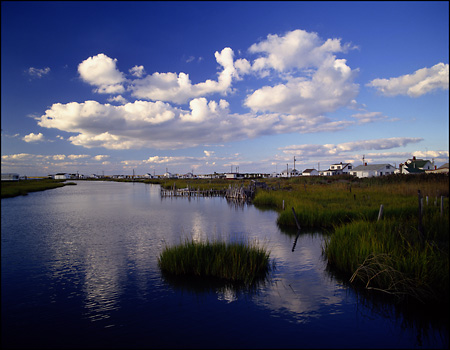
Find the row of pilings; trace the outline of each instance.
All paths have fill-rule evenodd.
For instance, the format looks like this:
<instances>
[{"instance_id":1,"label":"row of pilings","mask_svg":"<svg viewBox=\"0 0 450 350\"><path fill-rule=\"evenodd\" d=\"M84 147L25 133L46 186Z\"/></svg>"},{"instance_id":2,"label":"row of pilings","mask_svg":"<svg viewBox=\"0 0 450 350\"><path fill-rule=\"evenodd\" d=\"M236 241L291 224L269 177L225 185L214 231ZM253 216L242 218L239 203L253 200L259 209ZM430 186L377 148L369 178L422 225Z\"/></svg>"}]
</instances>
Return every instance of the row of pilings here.
<instances>
[{"instance_id":1,"label":"row of pilings","mask_svg":"<svg viewBox=\"0 0 450 350\"><path fill-rule=\"evenodd\" d=\"M176 188L175 182L173 187L169 189L165 189L161 187L160 193L162 197L212 197L219 196L231 199L237 199L246 201L251 200L254 196L256 187L254 182L247 186L237 184L229 185L228 189L205 189L201 190L198 188L193 188L189 186L185 188Z\"/></svg>"}]
</instances>

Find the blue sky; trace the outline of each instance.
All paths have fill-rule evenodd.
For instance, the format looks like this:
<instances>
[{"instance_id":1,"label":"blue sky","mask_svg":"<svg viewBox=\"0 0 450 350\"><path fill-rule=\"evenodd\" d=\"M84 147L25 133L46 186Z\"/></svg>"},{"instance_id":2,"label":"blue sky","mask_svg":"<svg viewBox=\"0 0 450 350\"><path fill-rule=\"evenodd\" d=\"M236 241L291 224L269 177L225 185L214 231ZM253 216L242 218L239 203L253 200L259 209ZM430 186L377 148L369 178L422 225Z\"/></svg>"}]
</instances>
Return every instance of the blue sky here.
<instances>
[{"instance_id":1,"label":"blue sky","mask_svg":"<svg viewBox=\"0 0 450 350\"><path fill-rule=\"evenodd\" d=\"M358 165L363 162L398 164L413 156L433 160L438 167L449 159L449 5L448 1L354 2L288 1L238 2L159 2L131 1L29 2L1 1L1 128L2 172L16 172L22 175L44 175L62 172L89 174L136 174L169 172L182 174L192 171L196 174L233 171L270 173L292 167L295 156L297 169L328 169L331 163L348 162Z\"/></svg>"}]
</instances>

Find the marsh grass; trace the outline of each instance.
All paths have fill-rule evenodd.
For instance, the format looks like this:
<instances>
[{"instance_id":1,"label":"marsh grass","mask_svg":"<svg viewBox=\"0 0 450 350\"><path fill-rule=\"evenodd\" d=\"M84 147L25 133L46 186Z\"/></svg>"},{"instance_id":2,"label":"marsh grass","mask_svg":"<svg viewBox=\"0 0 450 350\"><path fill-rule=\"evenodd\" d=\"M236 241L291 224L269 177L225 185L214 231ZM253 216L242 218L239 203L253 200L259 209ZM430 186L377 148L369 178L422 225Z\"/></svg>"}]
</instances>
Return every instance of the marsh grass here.
<instances>
[{"instance_id":1,"label":"marsh grass","mask_svg":"<svg viewBox=\"0 0 450 350\"><path fill-rule=\"evenodd\" d=\"M246 244L239 242L234 242L228 243L221 241L210 242L206 241L197 242L193 240L186 240L184 243L170 247L166 246L161 253L158 259L158 265L164 274L174 276L190 276L198 278L217 279L247 285L251 285L266 278L271 268L269 261L269 253L265 248L259 247L255 244Z\"/></svg>"},{"instance_id":2,"label":"marsh grass","mask_svg":"<svg viewBox=\"0 0 450 350\"><path fill-rule=\"evenodd\" d=\"M442 218L439 213L429 213L424 219L425 231L423 237L418 230L418 220L412 217L408 220L386 219L379 222L371 222L364 220L357 220L335 228L334 233L328 237L325 243L324 251L331 266L350 277L350 282L361 285L367 289L375 290L400 297L410 297L423 302L427 301L448 303L449 285L449 245L448 232L449 228L448 213Z\"/></svg>"},{"instance_id":3,"label":"marsh grass","mask_svg":"<svg viewBox=\"0 0 450 350\"><path fill-rule=\"evenodd\" d=\"M357 180L336 178L325 182L318 177L314 180L299 178L286 180L277 186L278 190L259 190L253 201L256 206L273 208L279 212L277 222L280 227L297 227L290 207L294 208L297 218L302 228L317 227L325 228L331 232L325 243L324 252L328 260L329 267L348 278L353 284L361 286L365 289L376 291L403 299L413 299L428 303L441 303L448 304L449 284L449 179L447 175L425 174L416 176L393 176ZM419 206L418 189L424 198L422 218L423 234L419 229ZM382 219L377 221L381 203L384 208ZM442 215L440 209L441 195L444 199Z\"/></svg>"},{"instance_id":4,"label":"marsh grass","mask_svg":"<svg viewBox=\"0 0 450 350\"><path fill-rule=\"evenodd\" d=\"M23 180L15 182L1 182L1 198L6 198L18 196L22 195L26 195L31 192L41 191L65 186L66 185L77 185L72 182L65 182L65 180L59 180L45 179L43 180Z\"/></svg>"}]
</instances>

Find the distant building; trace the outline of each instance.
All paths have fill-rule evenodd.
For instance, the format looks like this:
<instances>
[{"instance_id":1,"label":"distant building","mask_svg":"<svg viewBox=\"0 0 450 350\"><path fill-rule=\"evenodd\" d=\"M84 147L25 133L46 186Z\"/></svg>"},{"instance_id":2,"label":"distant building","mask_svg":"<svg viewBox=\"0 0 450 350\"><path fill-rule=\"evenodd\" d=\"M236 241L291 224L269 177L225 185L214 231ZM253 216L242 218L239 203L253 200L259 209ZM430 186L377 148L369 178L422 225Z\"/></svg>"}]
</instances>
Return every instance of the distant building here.
<instances>
[{"instance_id":1,"label":"distant building","mask_svg":"<svg viewBox=\"0 0 450 350\"><path fill-rule=\"evenodd\" d=\"M427 173L449 173L449 163L445 163L438 168L437 169L435 165L435 169L429 170L424 171Z\"/></svg>"},{"instance_id":2,"label":"distant building","mask_svg":"<svg viewBox=\"0 0 450 350\"><path fill-rule=\"evenodd\" d=\"M306 169L302 172L302 176L318 176L319 174L319 172L315 169Z\"/></svg>"},{"instance_id":3,"label":"distant building","mask_svg":"<svg viewBox=\"0 0 450 350\"><path fill-rule=\"evenodd\" d=\"M292 177L301 176L301 173L296 169L289 168L287 169L282 171L280 177L286 178L288 177Z\"/></svg>"},{"instance_id":4,"label":"distant building","mask_svg":"<svg viewBox=\"0 0 450 350\"><path fill-rule=\"evenodd\" d=\"M395 167L389 164L375 164L367 165L367 163L363 164L365 165L360 165L354 168L350 174L355 176L359 178L362 178L378 176L382 176L394 174L395 169L397 169Z\"/></svg>"},{"instance_id":5,"label":"distant building","mask_svg":"<svg viewBox=\"0 0 450 350\"><path fill-rule=\"evenodd\" d=\"M53 176L53 178L56 180L66 180L70 178L70 174L66 173L58 173Z\"/></svg>"},{"instance_id":6,"label":"distant building","mask_svg":"<svg viewBox=\"0 0 450 350\"><path fill-rule=\"evenodd\" d=\"M2 173L1 176L1 181L19 181L20 177L19 174L15 173Z\"/></svg>"},{"instance_id":7,"label":"distant building","mask_svg":"<svg viewBox=\"0 0 450 350\"><path fill-rule=\"evenodd\" d=\"M426 160L422 159L418 159L417 160L415 156L411 159L409 159L403 164L404 163L399 164L399 168L396 173L405 174L418 174L425 173L425 171L427 171L435 169L433 161Z\"/></svg>"},{"instance_id":8,"label":"distant building","mask_svg":"<svg viewBox=\"0 0 450 350\"><path fill-rule=\"evenodd\" d=\"M353 165L350 163L344 163L340 162L340 163L331 164L329 169L319 173L321 173L321 175L328 176L340 175L345 174L349 174L353 169Z\"/></svg>"}]
</instances>

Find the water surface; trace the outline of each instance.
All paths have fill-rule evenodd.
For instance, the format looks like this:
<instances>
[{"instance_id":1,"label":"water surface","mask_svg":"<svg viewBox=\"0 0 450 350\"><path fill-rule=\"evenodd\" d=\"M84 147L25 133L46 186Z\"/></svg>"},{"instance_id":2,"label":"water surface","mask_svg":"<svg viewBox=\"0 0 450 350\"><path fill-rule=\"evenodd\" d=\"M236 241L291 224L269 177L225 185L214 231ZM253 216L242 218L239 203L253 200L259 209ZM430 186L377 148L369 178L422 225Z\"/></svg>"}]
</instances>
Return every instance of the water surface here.
<instances>
[{"instance_id":1,"label":"water surface","mask_svg":"<svg viewBox=\"0 0 450 350\"><path fill-rule=\"evenodd\" d=\"M2 309L2 347L51 348L404 348L448 348L448 327L413 316L407 319L392 307L380 307L356 294L348 285L328 272L322 250L325 237L321 232L304 232L298 238L294 252L292 248L297 232L283 232L276 225L277 212L227 202L224 198L159 198L159 186L138 183L96 182L80 181L75 185L2 200L2 264L1 287ZM275 266L268 281L251 292L240 291L225 286L213 287L184 282L176 283L163 279L157 265L157 259L164 246L182 242L187 238L237 240L255 242L266 247Z\"/></svg>"}]
</instances>

